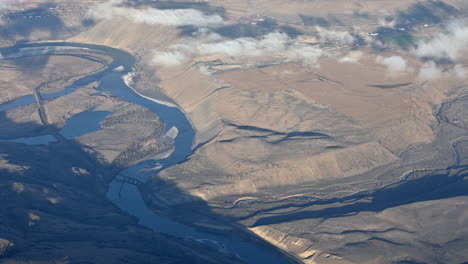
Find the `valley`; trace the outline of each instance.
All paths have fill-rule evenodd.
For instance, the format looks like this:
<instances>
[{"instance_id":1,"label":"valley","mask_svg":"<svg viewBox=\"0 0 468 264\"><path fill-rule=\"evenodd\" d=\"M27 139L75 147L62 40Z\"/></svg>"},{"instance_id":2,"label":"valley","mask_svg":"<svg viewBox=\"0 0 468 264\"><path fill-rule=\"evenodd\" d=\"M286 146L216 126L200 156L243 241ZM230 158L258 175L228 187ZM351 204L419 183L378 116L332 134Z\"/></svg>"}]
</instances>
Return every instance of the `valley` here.
<instances>
[{"instance_id":1,"label":"valley","mask_svg":"<svg viewBox=\"0 0 468 264\"><path fill-rule=\"evenodd\" d=\"M111 223L102 236L118 238L103 241L93 236L78 239L83 247L107 249L84 257L71 252L76 244L53 249L49 242L38 243L54 252L58 262L95 261L114 255L114 262L180 263L462 263L468 261L466 228L468 123L467 17L468 5L462 0L424 1L351 0L287 1L148 1L142 0L56 1L47 5L35 0L11 5L7 15L2 15L0 53L0 171L5 203L13 204L14 197L33 207L23 206L19 211L10 206L0 215L7 225L0 231L0 261L43 261L34 249L28 250L30 231L39 236L53 224L71 221L67 216L82 196L86 198L79 212L79 227L61 229L55 236L68 237L89 225L93 234L106 222ZM34 197L46 197L49 207L35 206ZM9 221L14 216L26 223L20 227ZM133 235L122 245L116 242L131 231ZM52 215L39 231L45 213ZM158 248L148 241L164 241ZM66 200L71 206L56 209ZM93 198L100 202L87 209ZM38 23L25 26L30 19Z\"/></svg>"}]
</instances>

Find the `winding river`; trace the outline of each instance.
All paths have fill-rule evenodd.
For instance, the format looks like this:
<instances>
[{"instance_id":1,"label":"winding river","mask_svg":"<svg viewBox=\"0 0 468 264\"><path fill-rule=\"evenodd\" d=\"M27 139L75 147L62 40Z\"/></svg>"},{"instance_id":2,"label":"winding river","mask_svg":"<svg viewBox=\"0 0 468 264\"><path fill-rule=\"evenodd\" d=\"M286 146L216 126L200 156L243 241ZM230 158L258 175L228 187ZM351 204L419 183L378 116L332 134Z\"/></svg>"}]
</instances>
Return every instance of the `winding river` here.
<instances>
[{"instance_id":1,"label":"winding river","mask_svg":"<svg viewBox=\"0 0 468 264\"><path fill-rule=\"evenodd\" d=\"M160 171L184 161L193 153L193 143L196 134L185 114L179 108L167 106L149 98L141 95L126 85L122 77L132 72L135 58L124 51L105 46L77 43L56 42L46 43L19 44L13 47L0 49L1 53L7 61L23 57L49 54L58 50L73 49L89 50L110 56L113 60L105 70L83 77L59 92L41 93L43 100L56 98L65 95L96 81L100 82L98 90L109 93L129 102L140 105L154 112L164 122L166 132L175 127L179 131L174 140L174 151L167 157L157 160L147 160L132 166L122 171L111 183L106 197L123 210L139 218L139 223L155 231L183 238L193 239L224 253L234 255L246 262L251 264L258 263L278 264L295 263L295 261L266 243L252 239L245 239L245 236L214 234L202 231L193 227L178 223L165 216L157 214L146 206L137 187L129 184L122 185L117 179L121 175L137 179L143 182L147 181L151 176ZM72 118L68 127L88 126L92 129L85 129L83 133L88 133L100 128L95 124L104 118L106 113L99 113L97 117L88 112ZM0 106L0 112L36 102L33 94L18 99ZM42 141L32 141L38 144L48 144L54 142L47 136L45 141L41 136ZM68 137L66 132L64 137L71 138L79 135L71 133ZM27 138L17 142L28 143ZM124 69L116 72L116 68Z\"/></svg>"}]
</instances>

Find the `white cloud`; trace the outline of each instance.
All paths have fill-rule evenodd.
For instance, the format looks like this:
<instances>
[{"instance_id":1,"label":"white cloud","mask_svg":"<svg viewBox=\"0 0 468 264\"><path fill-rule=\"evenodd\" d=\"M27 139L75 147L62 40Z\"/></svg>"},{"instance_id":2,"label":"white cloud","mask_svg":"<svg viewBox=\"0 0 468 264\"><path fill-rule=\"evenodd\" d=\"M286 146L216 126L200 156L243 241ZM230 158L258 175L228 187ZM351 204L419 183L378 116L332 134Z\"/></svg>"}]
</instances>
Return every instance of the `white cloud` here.
<instances>
[{"instance_id":1,"label":"white cloud","mask_svg":"<svg viewBox=\"0 0 468 264\"><path fill-rule=\"evenodd\" d=\"M260 39L248 38L226 39L214 33L207 33L206 31L196 37L189 39L182 43L173 45L166 51L156 51L153 57L153 63L157 65L169 67L177 66L184 63L189 57L201 55L203 56L210 55L217 55L240 59L258 58L261 57L277 59L292 62L300 62L310 65L316 63L319 57L323 55L323 51L320 48L306 44L299 39L290 39L287 34L276 32L270 33L264 36Z\"/></svg>"},{"instance_id":2,"label":"white cloud","mask_svg":"<svg viewBox=\"0 0 468 264\"><path fill-rule=\"evenodd\" d=\"M17 9L14 5L14 3L20 3L23 1L19 0L1 0L0 3L0 13L12 10L16 10Z\"/></svg>"},{"instance_id":3,"label":"white cloud","mask_svg":"<svg viewBox=\"0 0 468 264\"><path fill-rule=\"evenodd\" d=\"M130 7L123 7L124 0L110 0L110 1L92 6L87 13L87 17L97 20L103 20L115 18L125 18L137 23L141 23L158 25L175 26L193 25L194 26L203 26L215 24L221 24L224 22L221 16L217 15L207 15L195 9L166 9L162 10L153 8L138 9Z\"/></svg>"},{"instance_id":4,"label":"white cloud","mask_svg":"<svg viewBox=\"0 0 468 264\"><path fill-rule=\"evenodd\" d=\"M445 70L439 66L433 61L429 61L424 63L421 68L418 75L418 79L422 81L430 81L445 77L456 77L465 80L468 76L468 69L462 65L456 64L453 68L449 70Z\"/></svg>"},{"instance_id":5,"label":"white cloud","mask_svg":"<svg viewBox=\"0 0 468 264\"><path fill-rule=\"evenodd\" d=\"M359 51L353 51L342 57L338 60L341 63L356 63L362 58L363 54L363 52Z\"/></svg>"},{"instance_id":6,"label":"white cloud","mask_svg":"<svg viewBox=\"0 0 468 264\"><path fill-rule=\"evenodd\" d=\"M437 66L437 65L434 61L430 61L425 63L424 63L421 68L419 73L418 78L423 81L429 81L437 79L442 77L443 76L443 72L441 68Z\"/></svg>"},{"instance_id":7,"label":"white cloud","mask_svg":"<svg viewBox=\"0 0 468 264\"><path fill-rule=\"evenodd\" d=\"M9 4L5 2L0 2L0 12L2 12L8 8L9 6Z\"/></svg>"},{"instance_id":8,"label":"white cloud","mask_svg":"<svg viewBox=\"0 0 468 264\"><path fill-rule=\"evenodd\" d=\"M398 56L393 56L387 57L385 58L381 56L377 56L376 61L381 64L385 65L388 69L391 76L395 76L399 74L409 70L407 63L402 57Z\"/></svg>"},{"instance_id":9,"label":"white cloud","mask_svg":"<svg viewBox=\"0 0 468 264\"><path fill-rule=\"evenodd\" d=\"M464 79L468 77L468 69L465 67L461 65L455 65L454 69L453 70L456 76L461 79Z\"/></svg>"},{"instance_id":10,"label":"white cloud","mask_svg":"<svg viewBox=\"0 0 468 264\"><path fill-rule=\"evenodd\" d=\"M155 65L166 67L174 67L182 64L188 60L188 56L185 54L181 52L177 51L173 51L169 52L154 52L153 56L153 60L152 60Z\"/></svg>"},{"instance_id":11,"label":"white cloud","mask_svg":"<svg viewBox=\"0 0 468 264\"><path fill-rule=\"evenodd\" d=\"M366 44L379 48L385 48L386 46L386 44L382 42L377 38L368 34L367 32L367 34L360 31L356 32L363 40Z\"/></svg>"},{"instance_id":12,"label":"white cloud","mask_svg":"<svg viewBox=\"0 0 468 264\"><path fill-rule=\"evenodd\" d=\"M211 75L214 71L208 67L204 65L199 65L198 68L201 73L207 75Z\"/></svg>"},{"instance_id":13,"label":"white cloud","mask_svg":"<svg viewBox=\"0 0 468 264\"><path fill-rule=\"evenodd\" d=\"M197 48L199 53L203 55L221 54L232 57L258 57L284 51L289 39L286 34L278 33L271 33L258 40L253 38L239 38L232 40L225 40L218 42L200 44Z\"/></svg>"},{"instance_id":14,"label":"white cloud","mask_svg":"<svg viewBox=\"0 0 468 264\"><path fill-rule=\"evenodd\" d=\"M384 18L380 18L378 21L379 25L382 27L390 28L394 28L396 24L396 20L388 20Z\"/></svg>"},{"instance_id":15,"label":"white cloud","mask_svg":"<svg viewBox=\"0 0 468 264\"><path fill-rule=\"evenodd\" d=\"M18 10L18 9L16 5L24 1L20 0L0 0L0 25L4 24L5 22L2 16L12 11Z\"/></svg>"},{"instance_id":16,"label":"white cloud","mask_svg":"<svg viewBox=\"0 0 468 264\"><path fill-rule=\"evenodd\" d=\"M429 41L420 41L417 46L413 51L417 56L422 57L428 57L437 59L441 59L446 58L456 61L464 54L468 53L468 24L458 21L450 24L447 28L447 32L438 34L438 35Z\"/></svg>"},{"instance_id":17,"label":"white cloud","mask_svg":"<svg viewBox=\"0 0 468 264\"><path fill-rule=\"evenodd\" d=\"M320 42L338 42L348 44L353 44L355 40L355 39L349 32L343 31L334 31L322 28L323 27L316 27L317 32L318 34L318 38Z\"/></svg>"},{"instance_id":18,"label":"white cloud","mask_svg":"<svg viewBox=\"0 0 468 264\"><path fill-rule=\"evenodd\" d=\"M324 52L319 48L302 43L298 42L293 42L291 46L286 48L285 52L286 56L285 57L286 61L293 62L301 62L305 64L310 65L316 64L319 58L324 55Z\"/></svg>"}]
</instances>

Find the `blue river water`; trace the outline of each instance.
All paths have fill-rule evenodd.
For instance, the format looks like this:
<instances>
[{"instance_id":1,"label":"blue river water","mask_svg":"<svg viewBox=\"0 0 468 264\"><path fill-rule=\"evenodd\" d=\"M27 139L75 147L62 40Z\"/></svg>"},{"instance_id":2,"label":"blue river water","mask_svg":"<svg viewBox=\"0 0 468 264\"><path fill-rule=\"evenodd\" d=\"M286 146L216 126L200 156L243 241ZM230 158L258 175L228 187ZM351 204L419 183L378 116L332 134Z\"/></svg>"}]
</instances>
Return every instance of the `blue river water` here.
<instances>
[{"instance_id":1,"label":"blue river water","mask_svg":"<svg viewBox=\"0 0 468 264\"><path fill-rule=\"evenodd\" d=\"M108 111L94 111L94 108L89 110L85 111L75 115L68 119L65 126L60 130L60 134L62 134L65 138L70 139L76 138L86 134L94 132L101 129L100 122L104 120L112 112Z\"/></svg>"},{"instance_id":2,"label":"blue river water","mask_svg":"<svg viewBox=\"0 0 468 264\"><path fill-rule=\"evenodd\" d=\"M179 132L174 141L174 150L168 157L158 160L148 160L141 162L122 171L121 174L145 182L156 173L162 170L185 161L193 152L193 143L196 134L186 115L179 108L166 106L140 96L124 83L122 76L132 71L135 61L134 57L124 51L103 46L89 44L57 42L58 43L45 43L19 44L11 48L0 50L6 59L16 59L20 52L27 52L28 56L37 54L36 50L45 53L52 51L54 47L70 47L88 49L105 54L113 58L107 69L97 73L78 80L63 90L58 92L41 94L45 100L60 97L95 81L99 81L98 90L109 93L126 101L143 106L152 111L164 122L166 129L176 126ZM249 239L245 239L245 235L225 234L212 234L187 225L176 222L167 217L156 213L146 206L137 187L132 185L123 185L115 179L111 183L106 197L123 210L139 218L139 223L155 231L169 234L178 237L194 239L222 252L236 256L249 264L265 263L272 264L296 263L292 259L266 243L262 243ZM73 138L100 129L99 122L103 120L108 113L104 112L98 113L89 110L71 118L61 132L66 138ZM0 111L3 111L35 102L34 96L27 96L0 106ZM121 65L125 69L119 72L111 70ZM159 169L152 170L155 166ZM33 51L29 51L32 47Z\"/></svg>"}]
</instances>

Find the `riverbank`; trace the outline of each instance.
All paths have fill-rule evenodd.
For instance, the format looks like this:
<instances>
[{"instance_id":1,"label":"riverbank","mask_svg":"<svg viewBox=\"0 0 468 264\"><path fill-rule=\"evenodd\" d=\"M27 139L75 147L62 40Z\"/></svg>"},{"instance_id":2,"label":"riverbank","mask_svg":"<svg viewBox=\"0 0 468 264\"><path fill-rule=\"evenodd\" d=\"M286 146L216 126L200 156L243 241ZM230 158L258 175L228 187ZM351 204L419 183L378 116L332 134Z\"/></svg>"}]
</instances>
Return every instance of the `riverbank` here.
<instances>
[{"instance_id":1,"label":"riverbank","mask_svg":"<svg viewBox=\"0 0 468 264\"><path fill-rule=\"evenodd\" d=\"M122 174L133 177L143 182L156 173L186 160L192 153L195 132L185 114L178 108L158 103L158 101L141 95L126 85L123 77L131 72L134 61L128 53L108 47L78 43L49 43L21 44L13 48L41 47L37 50L47 50L46 46L67 46L92 49L105 53L113 58L113 62L108 65L108 69L103 72L93 76L94 80L98 79L100 83L96 89L101 92L109 93L128 102L147 108L159 116L167 128L176 127L179 132L174 139L174 150L168 157L157 160L146 160L123 170ZM136 186L128 185L123 185L115 179L110 185L107 197L123 210L137 217L140 224L148 227L157 232L161 232L180 237L185 237L198 241L216 241L207 245L217 251L235 255L248 263L293 263L293 260L265 243L248 239L243 236L238 237L234 234L225 235L207 233L192 227L183 225L163 216L156 214L146 206ZM62 96L78 89L89 81L78 80L68 90L54 93L55 98ZM123 70L117 72L112 69L123 66ZM12 102L16 108L29 102L16 105ZM46 99L54 98L45 96ZM159 167L159 169L152 168Z\"/></svg>"}]
</instances>

